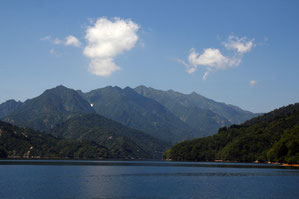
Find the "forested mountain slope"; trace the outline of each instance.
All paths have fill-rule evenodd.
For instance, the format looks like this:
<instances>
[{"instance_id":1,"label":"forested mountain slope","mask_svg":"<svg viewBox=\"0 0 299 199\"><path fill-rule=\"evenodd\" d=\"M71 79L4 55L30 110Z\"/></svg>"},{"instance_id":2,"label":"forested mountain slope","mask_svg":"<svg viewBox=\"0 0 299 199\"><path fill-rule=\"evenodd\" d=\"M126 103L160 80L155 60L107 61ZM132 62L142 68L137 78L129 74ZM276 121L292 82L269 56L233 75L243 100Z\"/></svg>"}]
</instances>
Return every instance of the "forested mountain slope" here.
<instances>
[{"instance_id":1,"label":"forested mountain slope","mask_svg":"<svg viewBox=\"0 0 299 199\"><path fill-rule=\"evenodd\" d=\"M104 146L108 149L111 156L119 158L123 157L127 157L149 159L160 159L164 150L171 145L169 144L135 129L130 128L112 120L104 117L97 114L88 114L86 115L76 116L63 123L59 125L53 130L52 134L58 137L61 137L69 139L82 140L92 141L100 145Z\"/></svg>"},{"instance_id":2,"label":"forested mountain slope","mask_svg":"<svg viewBox=\"0 0 299 199\"><path fill-rule=\"evenodd\" d=\"M247 121L240 125L233 125L227 128L226 127L220 128L217 134L213 136L186 141L178 144L172 147L164 153L163 158L165 159L195 161L203 161L224 160L229 161L252 162L257 160L260 162L267 162L265 161L275 162L294 163L299 164L299 103L280 108L263 115Z\"/></svg>"},{"instance_id":3,"label":"forested mountain slope","mask_svg":"<svg viewBox=\"0 0 299 199\"><path fill-rule=\"evenodd\" d=\"M20 128L14 125L0 121L0 158L14 157L17 158L89 158L100 159L112 157L107 148L93 142L79 141L69 140L56 138L48 134L40 133L28 128Z\"/></svg>"}]
</instances>

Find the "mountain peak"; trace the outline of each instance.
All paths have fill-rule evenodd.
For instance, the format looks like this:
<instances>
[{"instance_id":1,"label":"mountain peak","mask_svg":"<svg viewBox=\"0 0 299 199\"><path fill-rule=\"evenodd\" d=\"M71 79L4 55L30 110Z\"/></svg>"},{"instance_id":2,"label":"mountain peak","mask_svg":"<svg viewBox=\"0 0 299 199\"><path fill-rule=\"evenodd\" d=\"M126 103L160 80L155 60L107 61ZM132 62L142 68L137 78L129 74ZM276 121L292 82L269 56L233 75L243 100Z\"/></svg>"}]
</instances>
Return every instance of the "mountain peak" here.
<instances>
[{"instance_id":1,"label":"mountain peak","mask_svg":"<svg viewBox=\"0 0 299 199\"><path fill-rule=\"evenodd\" d=\"M63 85L59 85L54 88L62 88L66 89L68 88Z\"/></svg>"},{"instance_id":2,"label":"mountain peak","mask_svg":"<svg viewBox=\"0 0 299 199\"><path fill-rule=\"evenodd\" d=\"M71 117L72 115L86 113L94 113L94 111L90 104L84 99L80 95L79 93L74 90L61 85L57 86L57 87L47 90L39 96L29 100L27 100L17 109L13 112L7 116L6 121L14 121L18 125L25 125L33 128L37 130L48 130L54 126L58 120L60 122L65 119Z\"/></svg>"},{"instance_id":3,"label":"mountain peak","mask_svg":"<svg viewBox=\"0 0 299 199\"><path fill-rule=\"evenodd\" d=\"M14 111L22 105L22 102L18 101L13 100L15 99L11 99L1 104L0 105L0 118L5 117Z\"/></svg>"},{"instance_id":4,"label":"mountain peak","mask_svg":"<svg viewBox=\"0 0 299 199\"><path fill-rule=\"evenodd\" d=\"M43 94L41 95L45 94L49 94L52 93L50 94L58 93L62 94L66 92L76 92L75 90L68 88L62 85L60 85L56 86L56 87L45 90Z\"/></svg>"}]
</instances>

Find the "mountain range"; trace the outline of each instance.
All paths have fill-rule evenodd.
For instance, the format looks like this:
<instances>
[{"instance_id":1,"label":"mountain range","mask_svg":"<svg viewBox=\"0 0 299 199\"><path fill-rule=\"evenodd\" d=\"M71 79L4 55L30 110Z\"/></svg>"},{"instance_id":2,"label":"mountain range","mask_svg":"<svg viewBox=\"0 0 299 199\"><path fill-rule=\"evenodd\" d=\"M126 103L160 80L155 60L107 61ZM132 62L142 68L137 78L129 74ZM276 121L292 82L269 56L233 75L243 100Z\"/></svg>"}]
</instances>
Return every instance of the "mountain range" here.
<instances>
[{"instance_id":1,"label":"mountain range","mask_svg":"<svg viewBox=\"0 0 299 199\"><path fill-rule=\"evenodd\" d=\"M105 147L110 156L118 158L122 156L136 158L144 157L149 158L156 158L161 155L163 151L172 144L185 140L214 134L217 130L216 129L220 127L242 122L257 115L234 106L213 101L196 93L184 94L170 90L168 91L162 91L151 88L140 86L134 89L127 87L123 89L118 87L114 87L110 86L90 91L85 93L79 90L70 89L63 86L58 86L44 92L39 96L32 99L29 99L22 103L12 100L5 102L0 105L0 112L1 120L22 127L28 127L38 131L50 134L61 139L69 139L92 142Z\"/></svg>"},{"instance_id":2,"label":"mountain range","mask_svg":"<svg viewBox=\"0 0 299 199\"><path fill-rule=\"evenodd\" d=\"M184 94L171 90L167 91L163 91L143 86L139 86L134 89L127 87L123 89L116 87L109 86L104 88L93 90L87 93L79 92L93 107L97 113L126 125L140 130L160 139L173 143L192 138L216 134L218 127L227 126L233 124L238 124L258 115L241 109L235 106L217 102L204 97L194 92L190 94Z\"/></svg>"}]
</instances>

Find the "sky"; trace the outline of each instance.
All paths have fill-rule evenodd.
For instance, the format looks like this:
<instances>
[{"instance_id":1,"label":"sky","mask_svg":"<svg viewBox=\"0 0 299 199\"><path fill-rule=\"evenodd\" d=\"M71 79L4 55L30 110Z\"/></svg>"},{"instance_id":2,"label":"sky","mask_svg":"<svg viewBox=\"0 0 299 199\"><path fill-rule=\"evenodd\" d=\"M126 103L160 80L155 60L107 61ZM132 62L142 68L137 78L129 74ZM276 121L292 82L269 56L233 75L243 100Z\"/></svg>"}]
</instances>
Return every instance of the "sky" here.
<instances>
[{"instance_id":1,"label":"sky","mask_svg":"<svg viewBox=\"0 0 299 199\"><path fill-rule=\"evenodd\" d=\"M124 88L128 86L133 88L142 85L162 90L173 90L184 93L196 92L216 101L234 105L253 112L266 112L299 101L299 1L294 0L278 1L273 0L257 1L222 0L200 1L185 0L117 1L97 1L87 0L81 1L61 0L57 1L29 0L25 1L1 0L0 8L0 103L13 99L22 101L39 95L45 90L60 85L85 92L110 85Z\"/></svg>"}]
</instances>

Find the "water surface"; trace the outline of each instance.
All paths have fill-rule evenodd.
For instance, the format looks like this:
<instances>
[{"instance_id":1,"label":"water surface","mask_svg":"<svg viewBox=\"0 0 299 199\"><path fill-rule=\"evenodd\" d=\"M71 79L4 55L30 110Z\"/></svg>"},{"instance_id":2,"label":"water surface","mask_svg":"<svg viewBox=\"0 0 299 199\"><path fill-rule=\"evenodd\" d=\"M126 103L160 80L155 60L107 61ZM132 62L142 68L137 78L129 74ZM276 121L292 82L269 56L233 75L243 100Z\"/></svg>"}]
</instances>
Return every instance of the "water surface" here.
<instances>
[{"instance_id":1,"label":"water surface","mask_svg":"<svg viewBox=\"0 0 299 199\"><path fill-rule=\"evenodd\" d=\"M0 194L1 198L98 198L125 199L138 198L142 199L159 198L163 199L200 198L299 198L299 170L272 165L231 163L205 163L183 162L141 161L51 161L7 161L0 161Z\"/></svg>"}]
</instances>

